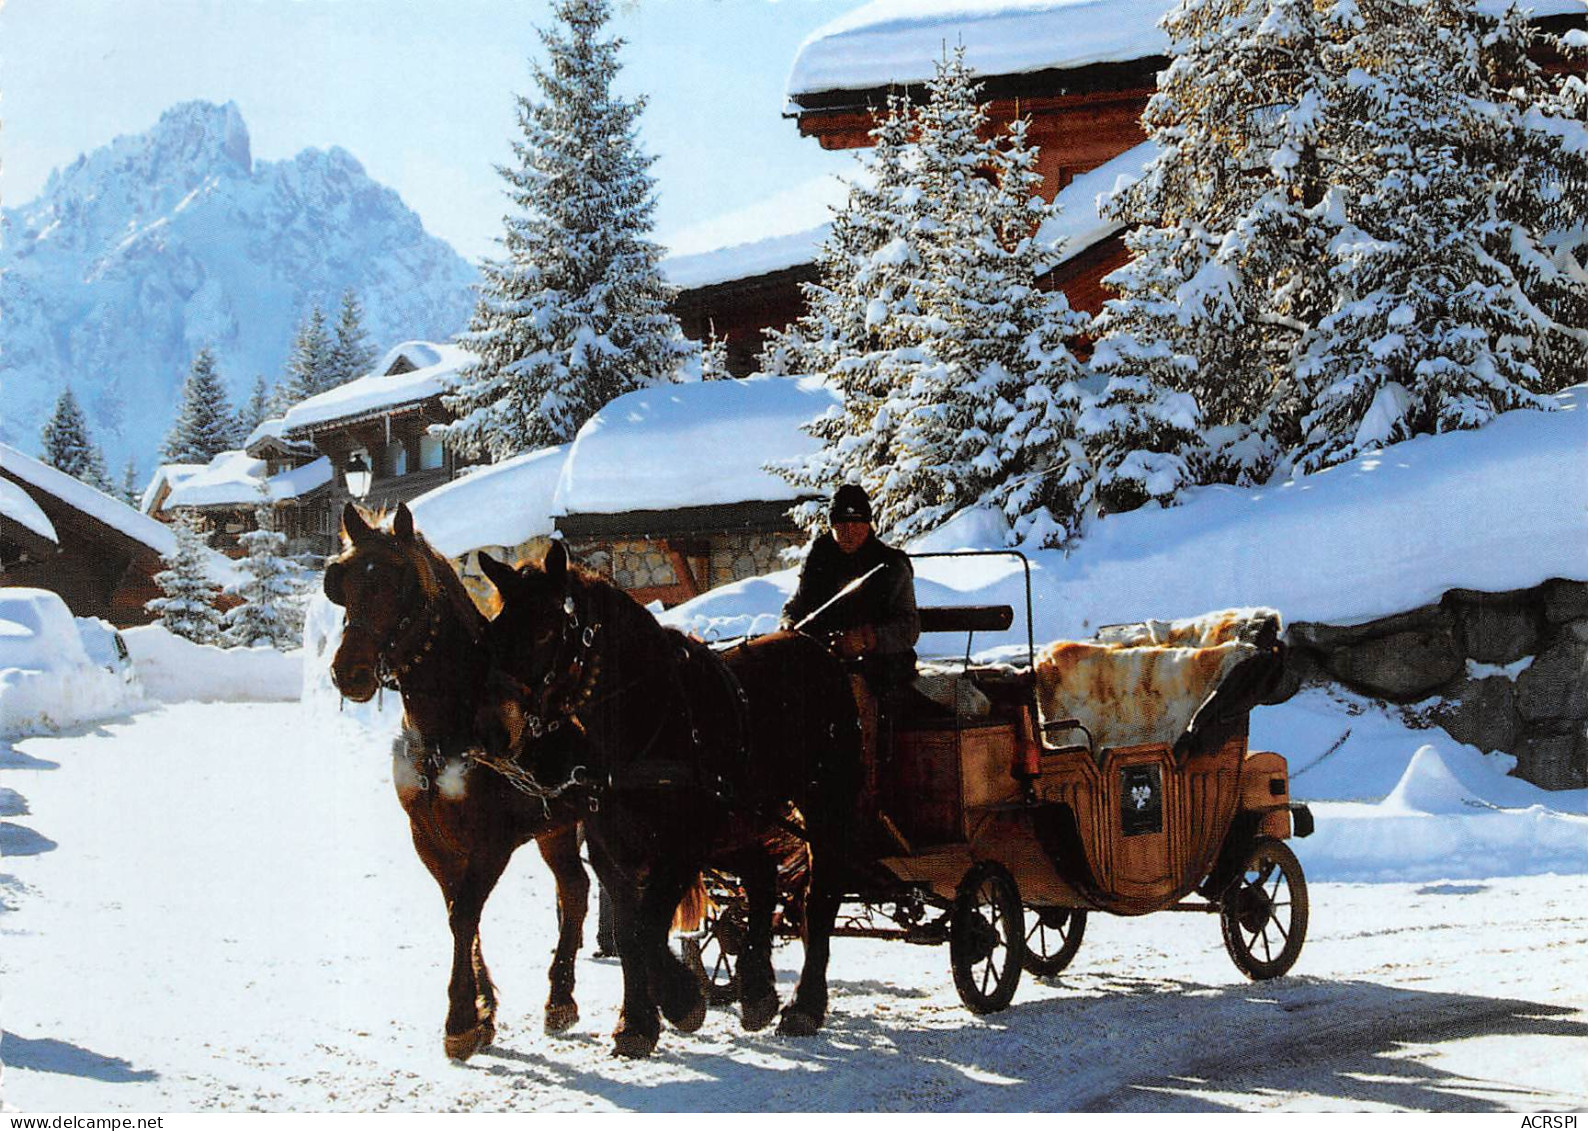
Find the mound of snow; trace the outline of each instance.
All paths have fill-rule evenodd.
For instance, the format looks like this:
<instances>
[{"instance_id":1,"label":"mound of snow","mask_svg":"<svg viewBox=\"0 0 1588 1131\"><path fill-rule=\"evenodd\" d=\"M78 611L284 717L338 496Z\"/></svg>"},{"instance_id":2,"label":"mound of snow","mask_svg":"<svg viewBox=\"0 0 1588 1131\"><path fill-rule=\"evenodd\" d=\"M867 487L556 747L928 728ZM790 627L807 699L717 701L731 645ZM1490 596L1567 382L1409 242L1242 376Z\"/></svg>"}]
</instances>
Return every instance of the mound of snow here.
<instances>
[{"instance_id":1,"label":"mound of snow","mask_svg":"<svg viewBox=\"0 0 1588 1131\"><path fill-rule=\"evenodd\" d=\"M44 589L11 588L0 591L0 737L13 738L51 732L126 715L143 704L142 690L124 666L89 654L78 624L59 595ZM102 622L90 622L97 654Z\"/></svg>"},{"instance_id":2,"label":"mound of snow","mask_svg":"<svg viewBox=\"0 0 1588 1131\"><path fill-rule=\"evenodd\" d=\"M140 678L149 697L163 703L191 701L250 702L293 701L300 697L302 682L302 652L283 653L267 647L224 649L216 646L196 644L156 624L129 629L123 634Z\"/></svg>"},{"instance_id":3,"label":"mound of snow","mask_svg":"<svg viewBox=\"0 0 1588 1131\"><path fill-rule=\"evenodd\" d=\"M366 704L344 700L332 681L330 666L341 641L344 617L344 610L327 599L321 591L311 594L305 609L304 644L298 655L302 657L302 702L305 710L318 717L338 717L356 722L382 734L395 734L400 726L403 712L400 694L382 692Z\"/></svg>"}]
</instances>

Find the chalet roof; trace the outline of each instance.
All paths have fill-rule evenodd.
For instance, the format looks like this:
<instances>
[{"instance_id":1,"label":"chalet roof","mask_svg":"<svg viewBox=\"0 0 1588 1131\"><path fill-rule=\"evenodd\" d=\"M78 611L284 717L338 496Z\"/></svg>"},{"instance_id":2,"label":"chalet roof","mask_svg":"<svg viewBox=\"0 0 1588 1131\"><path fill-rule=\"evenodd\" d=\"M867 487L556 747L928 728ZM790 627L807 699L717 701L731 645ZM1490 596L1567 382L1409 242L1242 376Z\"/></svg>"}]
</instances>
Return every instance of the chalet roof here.
<instances>
[{"instance_id":1,"label":"chalet roof","mask_svg":"<svg viewBox=\"0 0 1588 1131\"><path fill-rule=\"evenodd\" d=\"M805 456L820 445L800 427L839 405L838 395L817 378L757 376L752 378L664 385L629 393L610 402L579 430L563 465L553 506L554 515L604 514L743 504L750 502L790 502L805 494L764 468L766 464Z\"/></svg>"},{"instance_id":2,"label":"chalet roof","mask_svg":"<svg viewBox=\"0 0 1588 1131\"><path fill-rule=\"evenodd\" d=\"M0 444L0 475L22 484L31 495L44 494L58 500L61 504L85 515L98 524L161 555L173 553L176 539L168 528L120 501L5 444Z\"/></svg>"},{"instance_id":3,"label":"chalet roof","mask_svg":"<svg viewBox=\"0 0 1588 1131\"><path fill-rule=\"evenodd\" d=\"M159 505L165 510L180 508L228 508L251 507L261 502L260 483L267 483L271 502L278 503L299 499L329 484L333 476L329 459L323 456L307 464L264 478L266 463L241 450L220 453L205 465L172 480L169 493Z\"/></svg>"},{"instance_id":4,"label":"chalet roof","mask_svg":"<svg viewBox=\"0 0 1588 1131\"><path fill-rule=\"evenodd\" d=\"M249 435L240 449L257 458L267 458L268 454L277 453L287 456L313 456L318 453L311 442L290 439L285 436L285 418L278 417L262 421Z\"/></svg>"},{"instance_id":5,"label":"chalet roof","mask_svg":"<svg viewBox=\"0 0 1588 1131\"><path fill-rule=\"evenodd\" d=\"M52 543L58 544L59 539L53 525L27 492L18 485L7 479L0 479L0 518Z\"/></svg>"},{"instance_id":6,"label":"chalet roof","mask_svg":"<svg viewBox=\"0 0 1588 1131\"><path fill-rule=\"evenodd\" d=\"M302 439L315 432L365 419L416 408L445 391L447 378L468 364L475 356L455 344L410 341L392 348L369 374L295 404L283 418L283 434L290 439Z\"/></svg>"},{"instance_id":7,"label":"chalet roof","mask_svg":"<svg viewBox=\"0 0 1588 1131\"><path fill-rule=\"evenodd\" d=\"M669 282L685 291L723 285L813 264L818 248L831 232L831 212L844 206L849 185L838 177L824 177L679 233L670 244L675 250L661 265ZM1039 240L1061 243L1049 266L1054 268L1124 227L1099 215L1099 195L1113 190L1121 179L1134 180L1157 151L1155 145L1147 141L1072 181L1057 197L1060 213L1041 228Z\"/></svg>"},{"instance_id":8,"label":"chalet roof","mask_svg":"<svg viewBox=\"0 0 1588 1131\"><path fill-rule=\"evenodd\" d=\"M417 497L409 504L417 527L435 549L450 558L458 558L473 550L488 546L511 547L553 532L552 506L568 445L559 445L522 454L496 464L472 468L457 479Z\"/></svg>"},{"instance_id":9,"label":"chalet roof","mask_svg":"<svg viewBox=\"0 0 1588 1131\"><path fill-rule=\"evenodd\" d=\"M1091 81L1055 84L1089 89L1111 66L1166 55L1169 39L1156 25L1174 0L872 0L815 31L798 49L787 84L790 114L818 106L861 104L867 99L822 98L840 90L856 92L923 83L930 78L947 45L964 44L967 63L984 79L1093 68ZM1582 16L1582 0L1534 0L1526 4L1535 20L1562 15ZM1511 0L1481 0L1484 8L1499 9Z\"/></svg>"}]
</instances>

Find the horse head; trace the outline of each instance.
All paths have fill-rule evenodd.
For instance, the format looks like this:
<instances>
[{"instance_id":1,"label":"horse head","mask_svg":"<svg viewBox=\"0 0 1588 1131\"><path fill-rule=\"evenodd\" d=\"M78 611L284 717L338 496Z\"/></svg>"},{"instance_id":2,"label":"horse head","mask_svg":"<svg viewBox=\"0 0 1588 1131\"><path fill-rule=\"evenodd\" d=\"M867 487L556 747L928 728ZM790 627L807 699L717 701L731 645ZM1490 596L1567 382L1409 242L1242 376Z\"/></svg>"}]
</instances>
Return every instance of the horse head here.
<instances>
[{"instance_id":1,"label":"horse head","mask_svg":"<svg viewBox=\"0 0 1588 1131\"><path fill-rule=\"evenodd\" d=\"M351 501L342 511L342 552L327 564L323 584L326 597L346 610L342 638L331 665L333 681L343 695L359 703L371 699L387 675L401 675L428 649L449 609L469 600L449 567L415 531L412 516L405 504L400 503L388 526L372 525ZM467 609L455 608L453 612L482 619L470 603Z\"/></svg>"}]
</instances>

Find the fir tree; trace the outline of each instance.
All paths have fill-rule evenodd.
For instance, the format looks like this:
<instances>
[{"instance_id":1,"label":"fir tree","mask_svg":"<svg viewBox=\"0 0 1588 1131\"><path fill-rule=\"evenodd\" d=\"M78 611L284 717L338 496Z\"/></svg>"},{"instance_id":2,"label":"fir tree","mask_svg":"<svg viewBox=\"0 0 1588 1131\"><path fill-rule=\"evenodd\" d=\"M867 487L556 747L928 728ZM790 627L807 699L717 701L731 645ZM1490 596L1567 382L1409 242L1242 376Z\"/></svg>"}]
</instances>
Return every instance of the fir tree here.
<instances>
[{"instance_id":1,"label":"fir tree","mask_svg":"<svg viewBox=\"0 0 1588 1131\"><path fill-rule=\"evenodd\" d=\"M86 419L71 388L67 386L59 397L52 415L41 431L43 448L42 457L45 463L107 494L115 494L100 450L91 438Z\"/></svg>"},{"instance_id":2,"label":"fir tree","mask_svg":"<svg viewBox=\"0 0 1588 1131\"><path fill-rule=\"evenodd\" d=\"M171 526L177 543L172 553L162 558L166 568L153 577L164 595L148 602L145 608L159 617L159 623L172 632L196 643L209 644L218 642L221 626L221 615L213 603L218 590L209 577L205 541L192 515L179 512Z\"/></svg>"},{"instance_id":3,"label":"fir tree","mask_svg":"<svg viewBox=\"0 0 1588 1131\"><path fill-rule=\"evenodd\" d=\"M256 529L239 536L239 543L247 554L239 563L243 578L226 589L243 602L226 612L222 641L229 647L269 646L283 651L298 647L302 641L303 613L296 599L302 589L296 567L285 555L286 537L274 530L274 512L266 497L255 510Z\"/></svg>"},{"instance_id":4,"label":"fir tree","mask_svg":"<svg viewBox=\"0 0 1588 1131\"><path fill-rule=\"evenodd\" d=\"M240 438L240 442L244 442L262 422L272 416L273 397L267 385L266 378L262 375L257 375L249 398L239 410L237 432Z\"/></svg>"},{"instance_id":5,"label":"fir tree","mask_svg":"<svg viewBox=\"0 0 1588 1131\"><path fill-rule=\"evenodd\" d=\"M709 332L707 341L701 345L701 379L706 381L729 379L733 376L728 367L727 338L718 337L713 329Z\"/></svg>"},{"instance_id":6,"label":"fir tree","mask_svg":"<svg viewBox=\"0 0 1588 1131\"><path fill-rule=\"evenodd\" d=\"M141 509L143 492L139 484L139 478L136 457L129 457L124 466L119 494L123 500L136 509Z\"/></svg>"},{"instance_id":7,"label":"fir tree","mask_svg":"<svg viewBox=\"0 0 1588 1131\"><path fill-rule=\"evenodd\" d=\"M520 452L570 440L596 410L625 391L672 380L693 349L666 308L671 295L658 270L661 249L649 240L655 203L649 158L637 146L637 121L645 100L627 102L612 95L621 40L601 38L611 10L609 0L557 0L553 9L560 28L540 33L549 61L533 69L541 100L517 99L522 139L514 142L517 164L500 168L516 211L506 219L502 258L484 263L480 296L468 329L458 340L479 358L455 379L445 404L457 417L448 434L460 451L499 460Z\"/></svg>"},{"instance_id":8,"label":"fir tree","mask_svg":"<svg viewBox=\"0 0 1588 1131\"><path fill-rule=\"evenodd\" d=\"M276 414L283 414L293 405L336 386L337 382L331 368L332 340L323 311L316 303L305 317L296 333L283 378L278 384Z\"/></svg>"},{"instance_id":9,"label":"fir tree","mask_svg":"<svg viewBox=\"0 0 1588 1131\"><path fill-rule=\"evenodd\" d=\"M207 464L216 454L236 448L241 440L237 433L237 422L230 407L224 386L215 368L214 353L205 346L195 356L188 376L183 385L177 419L166 441L163 453L169 463Z\"/></svg>"},{"instance_id":10,"label":"fir tree","mask_svg":"<svg viewBox=\"0 0 1588 1131\"><path fill-rule=\"evenodd\" d=\"M367 374L376 360L376 350L367 340L362 306L355 292L349 288L342 296L338 319L327 355L327 387L334 387Z\"/></svg>"},{"instance_id":11,"label":"fir tree","mask_svg":"<svg viewBox=\"0 0 1588 1131\"><path fill-rule=\"evenodd\" d=\"M969 504L992 506L1004 512L1015 541L1058 546L1074 531L1088 469L1073 427L1082 396L1082 370L1065 343L1086 325L1058 291L1040 291L1035 283L1047 252L1034 235L1055 210L1037 195L1041 180L1023 120L1012 123L1001 144L983 137L986 116L962 48L938 66L920 122L914 178L925 203L924 273L913 331L918 358L907 384L896 385L887 407L899 424L897 455L873 500L894 536L904 538L929 531Z\"/></svg>"}]
</instances>

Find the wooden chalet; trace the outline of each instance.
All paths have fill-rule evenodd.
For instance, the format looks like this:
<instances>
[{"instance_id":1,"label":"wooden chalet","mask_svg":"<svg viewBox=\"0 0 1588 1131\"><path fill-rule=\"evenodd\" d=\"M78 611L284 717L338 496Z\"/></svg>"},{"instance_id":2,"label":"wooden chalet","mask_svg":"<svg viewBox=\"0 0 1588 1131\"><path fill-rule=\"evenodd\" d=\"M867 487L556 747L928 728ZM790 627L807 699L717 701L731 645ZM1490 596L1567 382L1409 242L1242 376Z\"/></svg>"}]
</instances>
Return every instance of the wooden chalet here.
<instances>
[{"instance_id":1,"label":"wooden chalet","mask_svg":"<svg viewBox=\"0 0 1588 1131\"><path fill-rule=\"evenodd\" d=\"M143 608L146 602L161 595L152 577L163 568L160 555L173 551L176 542L171 530L131 507L9 446L0 445L0 585L40 588L58 593L75 615L100 617L121 628L143 624L155 619Z\"/></svg>"},{"instance_id":2,"label":"wooden chalet","mask_svg":"<svg viewBox=\"0 0 1588 1131\"><path fill-rule=\"evenodd\" d=\"M1172 0L1056 0L1010 3L988 0L984 8L959 15L901 13L899 4L867 4L819 31L802 45L790 73L786 114L802 135L831 150L863 148L891 89L921 103L945 44L963 44L982 84L991 131L1002 132L1017 115L1029 121L1028 138L1038 147L1043 196L1050 201L1063 192L1066 213L1080 207L1095 216L1095 193L1112 187L1113 177L1084 193L1065 193L1079 179L1120 161L1139 169L1149 155L1140 119L1168 57L1168 39L1156 25ZM812 227L805 256L785 253L771 266L751 248L736 272L719 263L702 273L700 253L673 254L663 266L680 290L672 306L690 336L704 341L710 329L727 338L730 370L739 376L754 370L766 329L785 326L805 310L800 285L815 278L813 254L827 229ZM1073 232L1042 284L1064 291L1072 308L1095 314L1109 295L1101 280L1128 261L1121 225L1089 224L1085 232ZM1567 0L1536 0L1534 24L1553 33L1585 25L1581 5ZM1560 72L1570 64L1552 53L1539 54L1544 67ZM731 258L737 249L723 248L717 258Z\"/></svg>"},{"instance_id":3,"label":"wooden chalet","mask_svg":"<svg viewBox=\"0 0 1588 1131\"><path fill-rule=\"evenodd\" d=\"M332 472L329 461L309 447L286 454L276 453L277 437L268 437L264 444L251 437L249 448L220 453L206 465L165 465L157 470L143 498L143 511L162 522L170 522L178 512L191 516L212 547L234 558L246 555L240 537L258 528L257 509L267 501L273 513L273 529L286 536L288 553L323 552L326 539L336 532L326 526Z\"/></svg>"}]
</instances>

